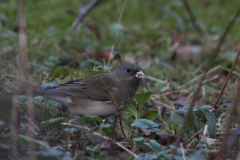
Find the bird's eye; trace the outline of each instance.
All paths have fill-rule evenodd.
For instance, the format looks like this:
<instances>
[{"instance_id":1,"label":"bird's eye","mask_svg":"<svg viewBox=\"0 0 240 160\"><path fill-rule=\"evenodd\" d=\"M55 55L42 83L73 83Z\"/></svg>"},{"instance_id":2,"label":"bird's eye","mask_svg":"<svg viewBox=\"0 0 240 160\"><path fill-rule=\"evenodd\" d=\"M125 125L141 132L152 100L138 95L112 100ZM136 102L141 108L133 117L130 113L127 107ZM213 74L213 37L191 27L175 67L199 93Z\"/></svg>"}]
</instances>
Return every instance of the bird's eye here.
<instances>
[{"instance_id":1,"label":"bird's eye","mask_svg":"<svg viewBox=\"0 0 240 160\"><path fill-rule=\"evenodd\" d=\"M125 71L130 72L130 68L126 68L128 69Z\"/></svg>"}]
</instances>

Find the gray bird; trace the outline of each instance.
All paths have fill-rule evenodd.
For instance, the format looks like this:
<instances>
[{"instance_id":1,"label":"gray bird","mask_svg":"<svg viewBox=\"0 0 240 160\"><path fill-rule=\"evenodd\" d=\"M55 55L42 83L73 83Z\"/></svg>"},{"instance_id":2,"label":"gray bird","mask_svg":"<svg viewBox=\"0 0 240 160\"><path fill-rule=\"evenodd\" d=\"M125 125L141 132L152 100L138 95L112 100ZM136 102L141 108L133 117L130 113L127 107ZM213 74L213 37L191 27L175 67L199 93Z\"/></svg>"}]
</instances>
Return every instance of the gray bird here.
<instances>
[{"instance_id":1,"label":"gray bird","mask_svg":"<svg viewBox=\"0 0 240 160\"><path fill-rule=\"evenodd\" d=\"M34 96L42 96L62 103L62 105L67 106L68 110L71 114L77 115L88 116L96 116L103 117L113 115L117 112L117 107L115 103L119 104L124 101L128 101L132 100L142 78L144 78L144 74L141 69L141 67L135 64L131 63L124 63L114 70L109 73L100 74L88 77L84 79L79 79L62 84L55 87L50 87L40 91L33 91Z\"/></svg>"}]
</instances>

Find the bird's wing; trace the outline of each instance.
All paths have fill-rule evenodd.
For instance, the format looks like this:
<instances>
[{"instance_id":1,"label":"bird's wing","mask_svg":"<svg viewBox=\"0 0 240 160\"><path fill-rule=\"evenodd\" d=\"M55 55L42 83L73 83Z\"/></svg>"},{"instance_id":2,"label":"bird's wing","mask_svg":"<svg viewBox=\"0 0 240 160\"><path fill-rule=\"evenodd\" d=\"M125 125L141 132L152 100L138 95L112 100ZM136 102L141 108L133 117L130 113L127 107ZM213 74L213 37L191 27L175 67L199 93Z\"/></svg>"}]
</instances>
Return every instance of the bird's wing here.
<instances>
[{"instance_id":1,"label":"bird's wing","mask_svg":"<svg viewBox=\"0 0 240 160\"><path fill-rule=\"evenodd\" d=\"M120 85L121 88L121 84L119 81L108 74L103 74L105 75L100 74L102 75L97 75L89 77L84 79L80 79L68 82L60 85L54 88L48 89L46 90L49 90L62 93L76 97L83 98L89 98L91 99L105 101L112 100L112 96L118 95L119 91L119 87L115 87Z\"/></svg>"}]
</instances>

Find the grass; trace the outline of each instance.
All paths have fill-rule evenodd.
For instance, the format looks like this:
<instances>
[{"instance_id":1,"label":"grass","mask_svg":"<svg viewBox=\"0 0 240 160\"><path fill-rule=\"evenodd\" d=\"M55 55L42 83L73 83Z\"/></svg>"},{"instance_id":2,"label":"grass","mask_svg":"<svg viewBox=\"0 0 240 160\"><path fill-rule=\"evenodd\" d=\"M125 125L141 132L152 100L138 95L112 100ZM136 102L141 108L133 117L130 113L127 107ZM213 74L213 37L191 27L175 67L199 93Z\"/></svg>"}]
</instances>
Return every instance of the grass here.
<instances>
[{"instance_id":1,"label":"grass","mask_svg":"<svg viewBox=\"0 0 240 160\"><path fill-rule=\"evenodd\" d=\"M188 2L200 27L204 30L204 34L200 34L192 28L189 16L180 0L162 0L157 2L132 0L127 2L119 27L119 38L120 50L126 61L139 63L146 74L161 80L166 80L166 83L160 83L146 78L141 85L139 92L150 91L159 96L156 100L169 106L178 109L175 103L184 98L190 100L198 85L199 78L190 83L186 83L202 74L208 59L217 43L218 38L223 32L240 5L240 0L205 0L201 1L193 0ZM54 70L59 67L62 58L70 57L78 63L69 69L79 77L79 72L86 68L92 68L98 64L104 64L104 60L92 58L83 55L93 50L109 52L112 45L116 43L116 34L119 16L123 6L124 1L115 1L109 0L103 1L89 13L83 22L81 27L71 34L72 25L79 13L79 7L85 7L89 1L85 0L81 1L47 0L37 1L25 0L25 10L27 21L28 53L31 69L31 76L30 81L37 83L42 81L41 76L46 73L43 83L55 81L62 83L74 78L65 74L61 74L55 79L51 80ZM18 51L17 47L18 35L16 31L17 25L17 2L13 0L0 3L0 64L2 76L0 80L4 87L9 87L4 78L9 75L22 79L22 72L18 65ZM200 96L196 103L202 105L206 104L213 105L236 55L238 48L240 34L238 25L240 20L238 18L227 38L218 57L212 67L221 66L219 69L207 75L209 82L203 85ZM108 156L110 151L96 150L91 149L95 144L88 139L83 133L66 129L58 124L40 129L39 134L41 140L52 146L60 146L67 145L69 141L81 144L82 148L70 148L71 152L75 149L77 153L71 158L89 158L94 155L97 159L104 154ZM68 116L56 113L57 103L44 99L36 102L36 123L39 127L42 121L46 121L53 118ZM139 143L138 149L139 155L155 153L142 142L133 142L133 138L143 136L145 141L150 145L149 139L155 138L145 136L144 131L130 126L131 122L127 121L124 128L130 137L125 142L119 133L118 138L131 147ZM216 119L227 110L235 95L235 81L238 75L240 68L237 65L219 103L219 107L215 112ZM181 46L201 47L201 51L192 60L182 60L178 55L173 59L172 47L176 42L178 38ZM165 119L158 118L153 121L160 125L161 130L172 124L170 115L172 111L167 109ZM171 13L176 13L184 23L184 28L180 29L178 21L162 9L167 9ZM160 106L151 101L147 104L157 111ZM95 32L89 25L93 26L99 30L101 38L97 38ZM23 133L28 133L24 127L27 122L24 118L21 122ZM233 152L229 152L232 158L239 148L237 143ZM120 60L115 59L110 64L115 67ZM100 123L96 122L90 124L99 129ZM0 140L6 142L7 137L1 136ZM17 79L8 79L13 83ZM120 152L116 147L113 151ZM214 76L218 76L218 78L211 80ZM169 144L165 149L169 149Z\"/></svg>"}]
</instances>

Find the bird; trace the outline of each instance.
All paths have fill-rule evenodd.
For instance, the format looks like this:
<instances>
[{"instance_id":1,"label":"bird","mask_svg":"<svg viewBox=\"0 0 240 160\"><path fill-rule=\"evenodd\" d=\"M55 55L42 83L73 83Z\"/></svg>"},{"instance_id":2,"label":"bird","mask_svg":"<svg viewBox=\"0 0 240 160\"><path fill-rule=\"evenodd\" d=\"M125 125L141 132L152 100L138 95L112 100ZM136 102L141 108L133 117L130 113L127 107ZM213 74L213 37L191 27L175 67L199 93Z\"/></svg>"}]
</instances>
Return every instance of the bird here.
<instances>
[{"instance_id":1,"label":"bird","mask_svg":"<svg viewBox=\"0 0 240 160\"><path fill-rule=\"evenodd\" d=\"M67 82L54 87L48 87L44 89L37 91L33 91L33 96L40 96L60 102L64 106L66 106L70 114L82 116L93 116L104 117L108 116L115 115L117 111L117 105L124 101L131 101L135 94L142 78L144 78L144 74L140 66L136 64L132 63L123 63L111 72L91 76L83 79L79 79Z\"/></svg>"}]
</instances>

